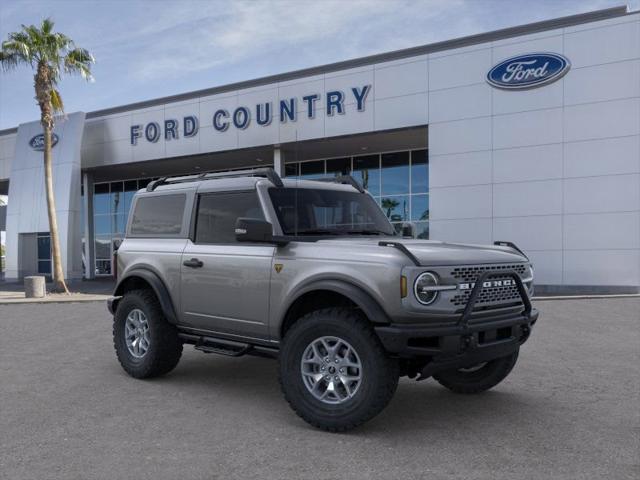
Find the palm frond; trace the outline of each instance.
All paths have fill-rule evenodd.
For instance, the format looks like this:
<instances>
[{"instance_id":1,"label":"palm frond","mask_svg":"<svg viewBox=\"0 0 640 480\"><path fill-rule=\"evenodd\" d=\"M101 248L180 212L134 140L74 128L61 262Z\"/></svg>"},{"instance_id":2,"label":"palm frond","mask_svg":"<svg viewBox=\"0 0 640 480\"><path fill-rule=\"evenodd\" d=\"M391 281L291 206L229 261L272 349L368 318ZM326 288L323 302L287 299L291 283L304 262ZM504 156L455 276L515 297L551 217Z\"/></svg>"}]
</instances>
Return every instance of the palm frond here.
<instances>
[{"instance_id":1,"label":"palm frond","mask_svg":"<svg viewBox=\"0 0 640 480\"><path fill-rule=\"evenodd\" d=\"M71 73L77 73L90 82L93 78L91 74L91 64L95 63L95 60L88 50L81 48L76 48L68 52L64 60L64 67L66 72Z\"/></svg>"},{"instance_id":2,"label":"palm frond","mask_svg":"<svg viewBox=\"0 0 640 480\"><path fill-rule=\"evenodd\" d=\"M53 20L49 17L43 19L40 30L41 30L43 34L47 35L51 34L52 30L53 30L54 24Z\"/></svg>"},{"instance_id":3,"label":"palm frond","mask_svg":"<svg viewBox=\"0 0 640 480\"><path fill-rule=\"evenodd\" d=\"M56 89L52 89L51 92L51 102L53 109L55 113L63 113L64 111L64 107L62 99L60 94L58 90Z\"/></svg>"},{"instance_id":4,"label":"palm frond","mask_svg":"<svg viewBox=\"0 0 640 480\"><path fill-rule=\"evenodd\" d=\"M8 71L17 67L20 63L21 57L13 53L6 52L4 51L0 51L0 66L1 64L4 71Z\"/></svg>"}]
</instances>

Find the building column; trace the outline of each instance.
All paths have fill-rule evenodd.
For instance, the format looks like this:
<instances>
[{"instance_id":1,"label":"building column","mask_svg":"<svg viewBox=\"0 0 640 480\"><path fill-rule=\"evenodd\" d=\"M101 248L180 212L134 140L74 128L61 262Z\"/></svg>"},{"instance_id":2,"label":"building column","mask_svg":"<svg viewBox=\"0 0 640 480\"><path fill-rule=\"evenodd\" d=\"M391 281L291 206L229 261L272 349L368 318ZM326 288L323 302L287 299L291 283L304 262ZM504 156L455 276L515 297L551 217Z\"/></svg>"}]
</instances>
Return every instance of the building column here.
<instances>
[{"instance_id":1,"label":"building column","mask_svg":"<svg viewBox=\"0 0 640 480\"><path fill-rule=\"evenodd\" d=\"M274 157L273 166L275 171L281 178L285 178L285 162L283 153L278 145L274 149Z\"/></svg>"},{"instance_id":2,"label":"building column","mask_svg":"<svg viewBox=\"0 0 640 480\"><path fill-rule=\"evenodd\" d=\"M82 222L85 242L84 247L85 279L93 279L95 276L95 262L94 239L93 212L93 175L85 171L82 176L84 193L83 202L83 217Z\"/></svg>"}]
</instances>

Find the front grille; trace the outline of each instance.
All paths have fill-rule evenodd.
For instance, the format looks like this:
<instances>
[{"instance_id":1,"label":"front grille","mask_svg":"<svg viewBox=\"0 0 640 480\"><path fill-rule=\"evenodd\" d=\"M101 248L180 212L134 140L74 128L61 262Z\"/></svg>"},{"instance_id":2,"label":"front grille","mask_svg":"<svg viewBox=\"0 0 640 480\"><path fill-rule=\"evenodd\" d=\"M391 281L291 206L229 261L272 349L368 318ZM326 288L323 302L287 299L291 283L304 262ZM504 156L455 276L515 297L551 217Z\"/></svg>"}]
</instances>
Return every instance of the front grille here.
<instances>
[{"instance_id":1,"label":"front grille","mask_svg":"<svg viewBox=\"0 0 640 480\"><path fill-rule=\"evenodd\" d=\"M454 278L464 282L474 282L478 275L487 271L513 270L521 276L525 273L527 268L525 264L501 264L499 265L485 265L462 267L454 268L451 272L451 276Z\"/></svg>"},{"instance_id":2,"label":"front grille","mask_svg":"<svg viewBox=\"0 0 640 480\"><path fill-rule=\"evenodd\" d=\"M512 303L519 302L521 299L516 285L511 286L491 287L483 288L478 295L475 305L503 303ZM468 290L463 293L455 295L450 301L454 306L466 306L472 290ZM496 277L491 280L500 280L500 277Z\"/></svg>"},{"instance_id":3,"label":"front grille","mask_svg":"<svg viewBox=\"0 0 640 480\"><path fill-rule=\"evenodd\" d=\"M475 303L476 309L481 309L519 304L521 299L518 289L516 285L509 285L507 286L500 286L486 287L480 290L479 294ZM453 268L450 273L451 277L462 283L471 283L475 282L479 275L487 271L498 272L507 270L516 272L522 279L527 273L527 264L509 264L489 265L467 266ZM453 296L450 301L455 307L465 307L473 289L468 289ZM491 281L511 279L513 277L496 275L490 278Z\"/></svg>"}]
</instances>

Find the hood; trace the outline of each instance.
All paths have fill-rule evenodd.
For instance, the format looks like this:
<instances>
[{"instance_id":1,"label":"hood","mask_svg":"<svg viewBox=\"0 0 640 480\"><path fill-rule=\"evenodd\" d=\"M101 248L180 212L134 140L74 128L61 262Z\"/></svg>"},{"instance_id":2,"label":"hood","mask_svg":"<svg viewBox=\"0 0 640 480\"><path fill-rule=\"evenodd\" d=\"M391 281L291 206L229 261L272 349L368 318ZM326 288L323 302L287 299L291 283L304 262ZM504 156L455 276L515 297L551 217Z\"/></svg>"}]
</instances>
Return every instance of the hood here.
<instances>
[{"instance_id":1,"label":"hood","mask_svg":"<svg viewBox=\"0 0 640 480\"><path fill-rule=\"evenodd\" d=\"M381 241L395 242L403 245L417 258L422 266L481 264L516 263L528 261L525 257L516 251L509 247L490 245L448 243L434 240L420 240L389 236L390 237L344 237L322 240L317 243L346 243L353 246L376 246ZM383 249L392 247L379 247Z\"/></svg>"}]
</instances>

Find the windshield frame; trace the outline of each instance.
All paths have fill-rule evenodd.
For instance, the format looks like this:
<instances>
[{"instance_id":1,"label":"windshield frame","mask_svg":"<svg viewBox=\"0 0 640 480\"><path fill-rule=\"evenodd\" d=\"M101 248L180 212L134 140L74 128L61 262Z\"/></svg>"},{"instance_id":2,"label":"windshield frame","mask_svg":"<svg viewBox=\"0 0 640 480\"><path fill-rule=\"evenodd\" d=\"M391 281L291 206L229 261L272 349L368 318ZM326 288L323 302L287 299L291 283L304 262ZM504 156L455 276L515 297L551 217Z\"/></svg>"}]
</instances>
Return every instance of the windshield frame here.
<instances>
[{"instance_id":1,"label":"windshield frame","mask_svg":"<svg viewBox=\"0 0 640 480\"><path fill-rule=\"evenodd\" d=\"M397 236L396 230L373 197L367 192L361 193L355 189L339 188L327 188L326 184L318 182L318 185L310 185L306 181L304 185L288 185L284 187L270 187L264 190L273 213L272 218L277 224L282 236L295 237L301 240L310 240L314 238L327 238L365 236ZM365 224L356 224L351 228L329 228L325 226L317 225L312 228L300 228L296 230L285 224L282 217L277 198L273 195L285 191L318 192L323 195L333 193L344 197L348 196L357 201L361 201L366 213L372 221Z\"/></svg>"}]
</instances>

